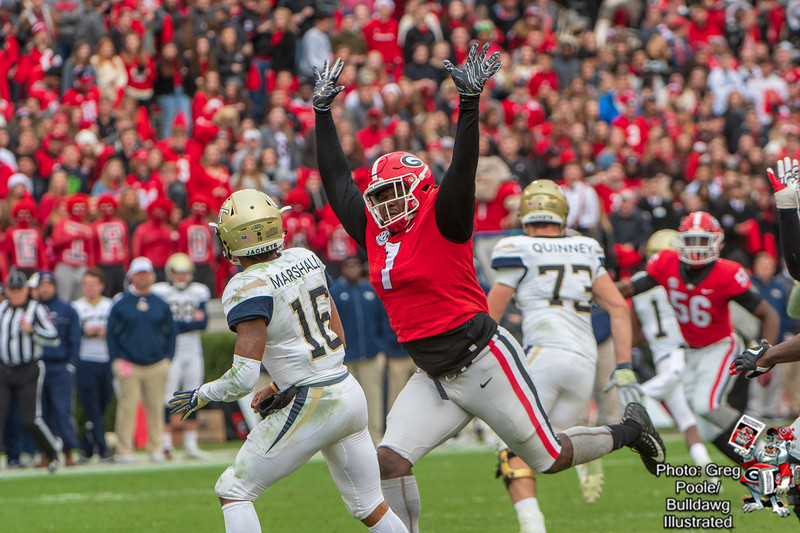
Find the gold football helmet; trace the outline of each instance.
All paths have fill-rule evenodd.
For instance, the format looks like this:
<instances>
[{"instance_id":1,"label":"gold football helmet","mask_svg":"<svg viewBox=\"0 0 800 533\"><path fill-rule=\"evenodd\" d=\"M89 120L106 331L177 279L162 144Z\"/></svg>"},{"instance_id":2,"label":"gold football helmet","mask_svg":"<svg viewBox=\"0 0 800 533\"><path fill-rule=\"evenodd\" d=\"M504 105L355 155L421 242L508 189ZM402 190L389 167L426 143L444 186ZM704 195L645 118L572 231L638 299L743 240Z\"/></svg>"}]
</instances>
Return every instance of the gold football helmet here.
<instances>
[{"instance_id":1,"label":"gold football helmet","mask_svg":"<svg viewBox=\"0 0 800 533\"><path fill-rule=\"evenodd\" d=\"M646 244L646 254L647 260L655 254L665 249L677 249L677 240L678 232L671 229L662 229L652 234Z\"/></svg>"},{"instance_id":2,"label":"gold football helmet","mask_svg":"<svg viewBox=\"0 0 800 533\"><path fill-rule=\"evenodd\" d=\"M556 223L565 228L569 208L564 194L561 188L553 180L542 179L531 182L524 190L521 198L519 210L519 217L523 226L530 223Z\"/></svg>"},{"instance_id":3,"label":"gold football helmet","mask_svg":"<svg viewBox=\"0 0 800 533\"><path fill-rule=\"evenodd\" d=\"M220 208L217 223L209 223L215 230L222 244L223 253L229 261L239 265L238 257L257 255L279 249L284 245L281 210L270 197L259 191L252 189L244 189L235 192L227 198Z\"/></svg>"},{"instance_id":4,"label":"gold football helmet","mask_svg":"<svg viewBox=\"0 0 800 533\"><path fill-rule=\"evenodd\" d=\"M179 289L185 289L191 282L195 267L188 255L181 253L175 253L169 257L165 265L165 274L168 281L173 285ZM181 274L179 273L189 274L189 278L183 282L175 281L174 274Z\"/></svg>"}]
</instances>

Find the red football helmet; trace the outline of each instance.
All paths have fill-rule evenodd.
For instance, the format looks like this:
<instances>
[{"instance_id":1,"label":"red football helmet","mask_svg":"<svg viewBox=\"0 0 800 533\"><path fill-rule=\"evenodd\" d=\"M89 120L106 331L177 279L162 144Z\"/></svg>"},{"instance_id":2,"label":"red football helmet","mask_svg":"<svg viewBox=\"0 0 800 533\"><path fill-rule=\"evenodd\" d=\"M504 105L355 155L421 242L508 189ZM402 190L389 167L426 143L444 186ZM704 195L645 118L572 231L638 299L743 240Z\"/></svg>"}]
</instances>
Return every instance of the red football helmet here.
<instances>
[{"instance_id":1,"label":"red football helmet","mask_svg":"<svg viewBox=\"0 0 800 533\"><path fill-rule=\"evenodd\" d=\"M718 221L707 212L697 211L686 216L682 221L678 229L679 254L682 261L693 266L701 266L712 262L719 258L724 238L724 233Z\"/></svg>"},{"instance_id":2,"label":"red football helmet","mask_svg":"<svg viewBox=\"0 0 800 533\"><path fill-rule=\"evenodd\" d=\"M368 208L378 226L387 229L394 234L405 228L435 187L433 176L428 166L413 154L406 152L394 152L382 156L376 160L371 169L369 183L363 195ZM393 195L380 201L377 193L390 187L394 191ZM403 200L403 206L398 206L398 200Z\"/></svg>"}]
</instances>

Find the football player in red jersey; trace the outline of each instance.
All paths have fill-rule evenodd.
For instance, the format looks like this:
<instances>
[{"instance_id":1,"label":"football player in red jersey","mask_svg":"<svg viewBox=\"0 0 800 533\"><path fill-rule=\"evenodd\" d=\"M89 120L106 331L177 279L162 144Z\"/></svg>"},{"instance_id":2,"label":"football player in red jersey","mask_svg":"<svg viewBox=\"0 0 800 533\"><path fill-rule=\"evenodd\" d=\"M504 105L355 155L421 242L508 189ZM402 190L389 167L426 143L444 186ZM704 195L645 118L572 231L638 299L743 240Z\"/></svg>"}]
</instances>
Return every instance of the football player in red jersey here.
<instances>
[{"instance_id":1,"label":"football player in red jersey","mask_svg":"<svg viewBox=\"0 0 800 533\"><path fill-rule=\"evenodd\" d=\"M740 414L725 402L732 383L728 370L733 358L742 350L731 323L728 303L734 300L762 322L762 333L765 338L774 340L778 335L779 318L776 312L751 286L749 277L740 264L719 257L723 242L723 231L717 220L708 213L698 211L687 215L679 225L678 250L665 249L653 256L647 264L647 275L634 281L618 281L617 285L624 296L629 297L651 289L657 285L663 286L675 311L682 334L687 344L686 353L687 364L684 374L684 388L692 410L698 415L698 428L703 439L712 442L727 456L736 462L740 459L727 444L728 437L732 432Z\"/></svg>"},{"instance_id":2,"label":"football player in red jersey","mask_svg":"<svg viewBox=\"0 0 800 533\"><path fill-rule=\"evenodd\" d=\"M486 62L488 43L478 55L478 44L473 45L463 70L445 62L460 94L459 114L452 163L437 189L428 165L410 153L395 152L379 157L371 167L369 184L363 195L352 180L350 169L340 144L330 109L341 87L336 85L342 66L341 60L317 72L313 103L315 109L319 170L331 206L348 234L368 252L370 281L384 304L392 327L419 369L400 393L388 416L385 436L378 449L383 493L389 505L413 533L417 531L421 505L412 467L422 456L461 430L474 417L482 418L531 469L551 473L592 460L627 445L638 451L651 473L664 459L664 446L641 404L629 403L623 423L597 428L571 428L556 436L539 404L520 344L488 315L487 298L477 282L473 259L472 235L475 207L475 183L479 138L479 99L485 83L501 66L496 53Z\"/></svg>"}]
</instances>

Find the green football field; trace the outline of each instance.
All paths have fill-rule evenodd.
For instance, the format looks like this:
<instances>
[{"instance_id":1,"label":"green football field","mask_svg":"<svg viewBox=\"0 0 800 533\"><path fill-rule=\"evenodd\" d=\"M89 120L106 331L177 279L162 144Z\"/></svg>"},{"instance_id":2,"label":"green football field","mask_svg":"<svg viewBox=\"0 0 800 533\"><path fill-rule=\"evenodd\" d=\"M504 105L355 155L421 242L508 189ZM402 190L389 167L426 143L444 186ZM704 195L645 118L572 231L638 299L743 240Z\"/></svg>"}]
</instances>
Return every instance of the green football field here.
<instances>
[{"instance_id":1,"label":"green football field","mask_svg":"<svg viewBox=\"0 0 800 533\"><path fill-rule=\"evenodd\" d=\"M5 533L28 532L223 532L222 516L212 487L237 450L232 444L212 450L210 460L199 462L176 461L159 465L136 463L129 465L92 465L64 468L52 476L41 470L26 469L0 472L0 531ZM586 505L581 499L574 470L539 478L540 501L550 533L610 532L617 533L662 531L667 498L674 497L677 481L698 482L702 479L655 477L648 475L636 454L624 448L603 460L606 477L605 491L598 502ZM516 516L500 481L494 478L495 458L491 447L456 449L451 447L435 451L415 466L423 504L421 528L424 533L475 532L517 533ZM323 461L316 458L264 494L255 504L264 532L327 532L366 531L365 527L348 516ZM733 527L741 533L775 528L799 529L796 517L782 519L767 510L744 516L739 503L745 489L732 479L723 479L721 496L693 495L689 497L730 502L730 513L677 513L681 516L732 516ZM667 433L668 462L674 465L687 464L689 457L679 435ZM726 465L719 454L712 452L713 459Z\"/></svg>"}]
</instances>

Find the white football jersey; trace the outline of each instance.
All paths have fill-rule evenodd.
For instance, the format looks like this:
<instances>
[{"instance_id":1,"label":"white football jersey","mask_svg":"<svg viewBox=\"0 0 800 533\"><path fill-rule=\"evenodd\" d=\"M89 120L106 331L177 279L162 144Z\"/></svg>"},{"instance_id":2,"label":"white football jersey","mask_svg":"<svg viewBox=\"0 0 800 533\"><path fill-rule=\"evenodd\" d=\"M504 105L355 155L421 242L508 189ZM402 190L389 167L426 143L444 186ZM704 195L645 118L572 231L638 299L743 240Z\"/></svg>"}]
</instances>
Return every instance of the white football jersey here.
<instances>
[{"instance_id":1,"label":"white football jersey","mask_svg":"<svg viewBox=\"0 0 800 533\"><path fill-rule=\"evenodd\" d=\"M277 259L256 264L235 275L228 283L222 297L223 308L229 325L235 327L236 322L267 315L267 339L262 363L280 389L322 381L342 375L346 370L343 364L345 350L342 340L330 328L330 315L331 303L325 266L313 252L302 248L291 248L282 251Z\"/></svg>"},{"instance_id":2,"label":"white football jersey","mask_svg":"<svg viewBox=\"0 0 800 533\"><path fill-rule=\"evenodd\" d=\"M169 304L176 326L180 329L180 323L194 322L193 315L199 308L210 300L210 291L206 285L194 282L189 284L185 289L180 289L166 282L159 282L152 286L151 291ZM202 356L201 330L197 329L178 334L176 338L175 354L198 354Z\"/></svg>"},{"instance_id":3,"label":"white football jersey","mask_svg":"<svg viewBox=\"0 0 800 533\"><path fill-rule=\"evenodd\" d=\"M590 312L592 301L592 290L595 279L607 273L604 264L604 252L597 241L586 236L552 237L530 237L522 235L503 238L496 245L492 255L492 267L498 271L496 281L516 289L515 298L523 316L523 345L551 347L571 350L596 362L597 348L592 329Z\"/></svg>"},{"instance_id":4,"label":"white football jersey","mask_svg":"<svg viewBox=\"0 0 800 533\"><path fill-rule=\"evenodd\" d=\"M670 303L665 289L660 285L632 297L633 306L641 324L643 333L651 350L654 363L685 345L678 321L674 309ZM646 275L645 271L637 274L631 279Z\"/></svg>"},{"instance_id":5,"label":"white football jersey","mask_svg":"<svg viewBox=\"0 0 800 533\"><path fill-rule=\"evenodd\" d=\"M86 298L82 297L77 300L73 301L71 305L78 315L80 323L82 329L86 327L101 327L106 328L108 319L113 302L110 298L102 297L96 305L92 305ZM81 340L79 352L79 358L85 361L101 363L105 363L110 361L106 338L92 337L87 337L84 335Z\"/></svg>"}]
</instances>

